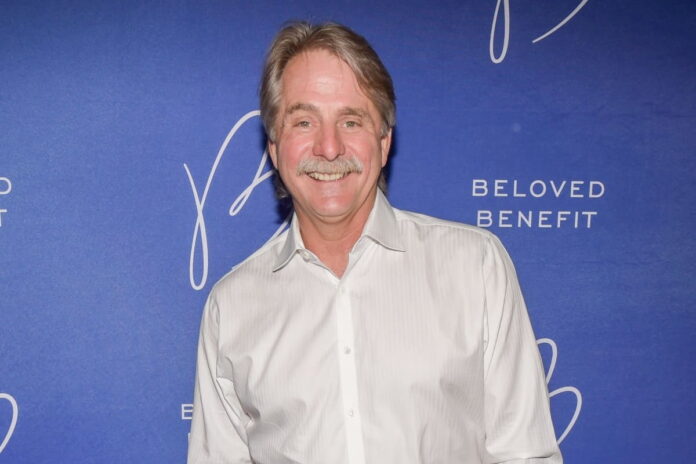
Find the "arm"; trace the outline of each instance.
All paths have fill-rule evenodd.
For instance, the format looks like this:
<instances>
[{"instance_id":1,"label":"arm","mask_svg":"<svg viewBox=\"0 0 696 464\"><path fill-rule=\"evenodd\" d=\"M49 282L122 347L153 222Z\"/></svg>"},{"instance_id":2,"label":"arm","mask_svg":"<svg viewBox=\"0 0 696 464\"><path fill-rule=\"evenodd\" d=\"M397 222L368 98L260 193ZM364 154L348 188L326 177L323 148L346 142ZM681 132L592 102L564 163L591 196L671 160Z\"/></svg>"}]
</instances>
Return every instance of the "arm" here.
<instances>
[{"instance_id":1,"label":"arm","mask_svg":"<svg viewBox=\"0 0 696 464\"><path fill-rule=\"evenodd\" d=\"M219 308L212 292L206 304L201 324L198 348L193 417L191 427L188 452L188 464L248 464L252 463L249 453L244 425L248 419L243 412L236 395L231 381L217 376L217 368L219 344Z\"/></svg>"},{"instance_id":2,"label":"arm","mask_svg":"<svg viewBox=\"0 0 696 464\"><path fill-rule=\"evenodd\" d=\"M502 245L496 237L490 236L484 256L483 267L486 297L484 344L484 408L485 414L487 463L526 464L562 464L562 458L557 445L550 414L548 393L541 359L512 262Z\"/></svg>"}]
</instances>

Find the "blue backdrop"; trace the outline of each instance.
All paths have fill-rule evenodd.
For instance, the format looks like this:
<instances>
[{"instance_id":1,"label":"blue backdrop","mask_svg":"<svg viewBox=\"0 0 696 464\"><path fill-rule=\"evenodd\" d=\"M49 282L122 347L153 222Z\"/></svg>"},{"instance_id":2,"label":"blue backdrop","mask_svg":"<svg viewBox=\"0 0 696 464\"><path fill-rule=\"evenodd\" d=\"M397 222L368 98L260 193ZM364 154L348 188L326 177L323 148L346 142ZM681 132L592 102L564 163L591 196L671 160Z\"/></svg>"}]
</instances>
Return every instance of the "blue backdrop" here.
<instances>
[{"instance_id":1,"label":"blue backdrop","mask_svg":"<svg viewBox=\"0 0 696 464\"><path fill-rule=\"evenodd\" d=\"M275 205L257 110L257 86L263 55L277 29L287 18L331 19L348 24L370 40L393 75L398 95L398 122L390 169L390 199L395 206L490 228L502 238L516 264L549 377L553 415L566 463L684 463L696 460L694 305L696 125L695 2L683 1L618 0L336 1L118 1L2 1L0 14L0 463L184 463L189 430L198 326L204 300L213 282L273 235L282 222Z\"/></svg>"}]
</instances>

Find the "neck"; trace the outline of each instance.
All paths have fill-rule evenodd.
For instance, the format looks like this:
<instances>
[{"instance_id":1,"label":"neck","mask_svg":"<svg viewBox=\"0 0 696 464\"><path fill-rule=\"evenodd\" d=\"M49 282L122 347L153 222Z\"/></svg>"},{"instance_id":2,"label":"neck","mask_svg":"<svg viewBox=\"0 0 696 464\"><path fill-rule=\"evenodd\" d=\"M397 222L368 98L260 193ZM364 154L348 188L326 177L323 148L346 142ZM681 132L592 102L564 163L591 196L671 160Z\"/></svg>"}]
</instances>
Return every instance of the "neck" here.
<instances>
[{"instance_id":1,"label":"neck","mask_svg":"<svg viewBox=\"0 0 696 464\"><path fill-rule=\"evenodd\" d=\"M371 195L359 209L354 213L345 217L327 219L307 214L300 210L296 211L300 230L305 247L311 251L339 278L343 275L347 267L349 254L355 244L360 237L375 202L376 190L375 195Z\"/></svg>"}]
</instances>

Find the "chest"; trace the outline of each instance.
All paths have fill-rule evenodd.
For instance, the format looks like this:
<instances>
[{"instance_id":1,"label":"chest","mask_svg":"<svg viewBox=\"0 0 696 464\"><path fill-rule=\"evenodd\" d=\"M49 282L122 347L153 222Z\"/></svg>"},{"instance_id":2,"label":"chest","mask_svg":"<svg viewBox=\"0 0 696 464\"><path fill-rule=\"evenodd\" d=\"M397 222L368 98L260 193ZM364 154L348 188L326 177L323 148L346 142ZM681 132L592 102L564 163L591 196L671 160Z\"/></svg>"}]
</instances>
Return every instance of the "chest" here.
<instances>
[{"instance_id":1,"label":"chest","mask_svg":"<svg viewBox=\"0 0 696 464\"><path fill-rule=\"evenodd\" d=\"M416 266L382 260L377 267L356 268L342 280L327 279L319 272L310 275L292 274L263 294L246 298L244 312L221 321L221 347L222 371L232 379L245 409L252 411L271 410L293 404L307 409L340 397L341 356L353 356L358 383L366 390L388 394L407 389L430 392L449 386L463 385L481 370L484 298L476 273L443 269L433 273L434 263L421 263Z\"/></svg>"}]
</instances>

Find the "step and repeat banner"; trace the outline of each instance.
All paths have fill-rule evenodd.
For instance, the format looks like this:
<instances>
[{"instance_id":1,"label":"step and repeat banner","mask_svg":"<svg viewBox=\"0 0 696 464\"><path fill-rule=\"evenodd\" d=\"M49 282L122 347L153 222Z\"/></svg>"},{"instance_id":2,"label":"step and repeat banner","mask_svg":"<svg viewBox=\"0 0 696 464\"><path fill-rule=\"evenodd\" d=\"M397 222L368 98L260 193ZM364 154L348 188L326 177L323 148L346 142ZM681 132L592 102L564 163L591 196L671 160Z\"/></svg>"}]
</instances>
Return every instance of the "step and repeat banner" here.
<instances>
[{"instance_id":1,"label":"step and repeat banner","mask_svg":"<svg viewBox=\"0 0 696 464\"><path fill-rule=\"evenodd\" d=\"M273 180L258 114L257 89L264 54L278 28L288 19L334 20L351 26L371 42L394 77L399 118L388 172L390 200L395 206L489 229L501 238L515 262L545 365L556 432L566 463L684 463L696 460L695 284L696 68L694 51L696 4L686 1L617 0L297 1L8 1L0 5L0 463L184 463L191 421L196 344L203 303L214 282L284 227L286 217L274 198Z\"/></svg>"}]
</instances>

